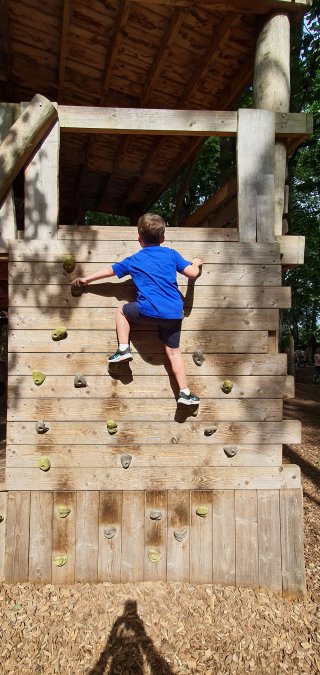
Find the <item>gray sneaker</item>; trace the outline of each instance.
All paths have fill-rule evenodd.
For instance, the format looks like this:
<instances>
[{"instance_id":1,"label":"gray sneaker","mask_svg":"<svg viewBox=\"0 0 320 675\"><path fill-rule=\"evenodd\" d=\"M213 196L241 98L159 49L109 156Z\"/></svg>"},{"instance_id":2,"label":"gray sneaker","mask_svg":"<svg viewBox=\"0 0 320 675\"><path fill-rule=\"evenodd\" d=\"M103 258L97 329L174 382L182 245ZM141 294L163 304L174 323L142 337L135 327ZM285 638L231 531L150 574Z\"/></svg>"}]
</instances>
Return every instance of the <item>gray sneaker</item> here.
<instances>
[{"instance_id":1,"label":"gray sneaker","mask_svg":"<svg viewBox=\"0 0 320 675\"><path fill-rule=\"evenodd\" d=\"M120 349L117 349L117 350L114 354L109 357L108 362L111 363L116 363L126 361L131 361L133 358L131 354L130 346L123 351L120 351Z\"/></svg>"},{"instance_id":2,"label":"gray sneaker","mask_svg":"<svg viewBox=\"0 0 320 675\"><path fill-rule=\"evenodd\" d=\"M181 391L180 390L179 395L177 402L178 404L191 405L199 405L200 401L200 399L195 395L192 392L188 395Z\"/></svg>"}]
</instances>

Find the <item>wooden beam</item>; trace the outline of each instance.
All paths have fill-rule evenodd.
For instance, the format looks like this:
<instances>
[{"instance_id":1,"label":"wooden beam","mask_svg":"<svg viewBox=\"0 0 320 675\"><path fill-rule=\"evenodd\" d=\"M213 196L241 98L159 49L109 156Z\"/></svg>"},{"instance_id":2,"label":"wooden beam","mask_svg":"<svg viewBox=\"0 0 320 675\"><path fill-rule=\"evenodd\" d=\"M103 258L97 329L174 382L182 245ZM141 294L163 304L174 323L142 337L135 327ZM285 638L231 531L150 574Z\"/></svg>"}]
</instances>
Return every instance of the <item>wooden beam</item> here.
<instances>
[{"instance_id":1,"label":"wooden beam","mask_svg":"<svg viewBox=\"0 0 320 675\"><path fill-rule=\"evenodd\" d=\"M252 13L257 14L265 14L273 10L291 12L306 12L308 8L312 4L312 0L259 0L259 4L254 0L232 0L225 2L222 0L201 0L201 6L206 7L214 11L226 13L227 12ZM195 4L194 0L149 0L150 5L166 4L171 6L189 9L194 9ZM138 4L144 4L146 0L133 0Z\"/></svg>"},{"instance_id":2,"label":"wooden beam","mask_svg":"<svg viewBox=\"0 0 320 675\"><path fill-rule=\"evenodd\" d=\"M0 146L0 204L2 203L13 181L21 169L30 158L40 142L41 141L57 119L58 115L56 108L50 101L37 93L22 114L13 125L6 137Z\"/></svg>"},{"instance_id":3,"label":"wooden beam","mask_svg":"<svg viewBox=\"0 0 320 675\"><path fill-rule=\"evenodd\" d=\"M10 190L0 210L1 233L0 236L0 245L5 245L5 240L16 238L16 217L13 192L14 191ZM11 105L5 104L0 104L0 141L4 138L9 131L14 121L14 109Z\"/></svg>"},{"instance_id":4,"label":"wooden beam","mask_svg":"<svg viewBox=\"0 0 320 675\"><path fill-rule=\"evenodd\" d=\"M188 217L184 223L184 226L188 227L192 227L196 226L200 223L217 209L227 202L237 194L237 179L233 178L220 189L211 197L202 204L192 215Z\"/></svg>"},{"instance_id":5,"label":"wooden beam","mask_svg":"<svg viewBox=\"0 0 320 675\"><path fill-rule=\"evenodd\" d=\"M114 64L118 56L119 48L123 38L122 32L127 21L130 10L130 3L126 0L121 0L118 3L119 10L117 15L113 34L108 51L104 67L104 72L101 89L100 103L103 104L107 97L110 85L110 81Z\"/></svg>"},{"instance_id":6,"label":"wooden beam","mask_svg":"<svg viewBox=\"0 0 320 675\"><path fill-rule=\"evenodd\" d=\"M59 70L58 97L58 102L63 98L64 90L64 80L66 63L68 46L68 40L70 23L72 15L72 8L69 0L63 0L63 14L62 19L61 38L60 47Z\"/></svg>"},{"instance_id":7,"label":"wooden beam","mask_svg":"<svg viewBox=\"0 0 320 675\"><path fill-rule=\"evenodd\" d=\"M8 98L12 99L13 97L12 93L13 85L12 70L13 58L10 37L10 24L8 6L6 0L1 0L0 5L0 23L2 36L3 54L2 59L3 65L7 80L6 84L7 88Z\"/></svg>"}]
</instances>

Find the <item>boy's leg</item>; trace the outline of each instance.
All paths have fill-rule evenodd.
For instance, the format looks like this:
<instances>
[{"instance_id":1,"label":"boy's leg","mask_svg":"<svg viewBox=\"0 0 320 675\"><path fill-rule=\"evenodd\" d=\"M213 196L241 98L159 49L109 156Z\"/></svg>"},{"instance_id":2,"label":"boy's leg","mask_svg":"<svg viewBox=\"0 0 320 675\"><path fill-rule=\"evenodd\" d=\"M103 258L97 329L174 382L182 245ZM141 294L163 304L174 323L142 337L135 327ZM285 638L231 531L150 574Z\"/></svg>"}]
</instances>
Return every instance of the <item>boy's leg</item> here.
<instances>
[{"instance_id":1,"label":"boy's leg","mask_svg":"<svg viewBox=\"0 0 320 675\"><path fill-rule=\"evenodd\" d=\"M187 382L184 361L179 347L177 348L173 348L165 345L165 350L168 357L171 365L172 371L178 384L180 391L187 388Z\"/></svg>"},{"instance_id":2,"label":"boy's leg","mask_svg":"<svg viewBox=\"0 0 320 675\"><path fill-rule=\"evenodd\" d=\"M179 347L181 328L181 321L168 321L159 325L159 336L165 346L165 350L171 365L172 371L179 387L179 393L178 402L187 405L198 405L201 400L188 389L184 360Z\"/></svg>"},{"instance_id":3,"label":"boy's leg","mask_svg":"<svg viewBox=\"0 0 320 675\"><path fill-rule=\"evenodd\" d=\"M108 359L109 363L115 363L123 361L131 361L132 359L129 343L130 328L130 324L123 311L122 307L118 307L115 314L116 332L117 332L118 344L119 345L117 351L112 355Z\"/></svg>"}]
</instances>

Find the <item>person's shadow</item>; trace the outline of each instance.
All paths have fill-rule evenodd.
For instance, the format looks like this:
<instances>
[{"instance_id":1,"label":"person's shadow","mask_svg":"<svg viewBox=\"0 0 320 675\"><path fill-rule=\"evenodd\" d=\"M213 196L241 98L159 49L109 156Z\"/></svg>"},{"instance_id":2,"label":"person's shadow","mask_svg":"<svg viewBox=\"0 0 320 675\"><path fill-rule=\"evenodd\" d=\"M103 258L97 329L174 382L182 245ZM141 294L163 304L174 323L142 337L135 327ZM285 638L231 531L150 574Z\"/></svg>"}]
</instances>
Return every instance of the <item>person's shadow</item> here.
<instances>
[{"instance_id":1,"label":"person's shadow","mask_svg":"<svg viewBox=\"0 0 320 675\"><path fill-rule=\"evenodd\" d=\"M144 663L148 664L150 671L153 675L174 675L174 673L164 658L162 658L156 649L151 639L147 634L143 622L137 612L137 602L133 600L127 600L125 603L123 614L116 619L111 629L109 637L104 649L99 659L92 669L89 671L88 675L144 675Z\"/></svg>"}]
</instances>

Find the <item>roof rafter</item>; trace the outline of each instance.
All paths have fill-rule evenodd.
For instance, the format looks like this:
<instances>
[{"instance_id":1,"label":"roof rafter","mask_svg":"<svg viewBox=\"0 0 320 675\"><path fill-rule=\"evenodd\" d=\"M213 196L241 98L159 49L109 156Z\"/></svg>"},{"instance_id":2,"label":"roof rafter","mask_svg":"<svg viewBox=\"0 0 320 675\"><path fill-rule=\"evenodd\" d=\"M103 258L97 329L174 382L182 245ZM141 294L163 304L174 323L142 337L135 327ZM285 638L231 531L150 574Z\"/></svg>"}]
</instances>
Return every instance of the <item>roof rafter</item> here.
<instances>
[{"instance_id":1,"label":"roof rafter","mask_svg":"<svg viewBox=\"0 0 320 675\"><path fill-rule=\"evenodd\" d=\"M264 14L270 11L275 10L301 12L305 11L306 6L311 6L313 0L259 0L259 3L255 0L229 0L226 2L223 0L198 0L148 0L150 6L160 4L165 4L171 7L179 7L189 9L194 9L196 5L215 11L220 11L224 13L229 12L236 12L247 13L251 12L257 14L259 13ZM132 0L137 4L144 4L146 0Z\"/></svg>"},{"instance_id":2,"label":"roof rafter","mask_svg":"<svg viewBox=\"0 0 320 675\"><path fill-rule=\"evenodd\" d=\"M4 69L6 73L8 93L11 99L12 93L12 65L13 61L12 54L10 39L10 29L9 14L6 0L0 0L0 22L1 28L3 49L4 55Z\"/></svg>"},{"instance_id":3,"label":"roof rafter","mask_svg":"<svg viewBox=\"0 0 320 675\"><path fill-rule=\"evenodd\" d=\"M69 29L72 16L72 9L70 4L70 0L64 0L63 7L60 50L59 67L58 95L58 102L60 102L63 96L64 86L64 79L65 73L68 42Z\"/></svg>"}]
</instances>

